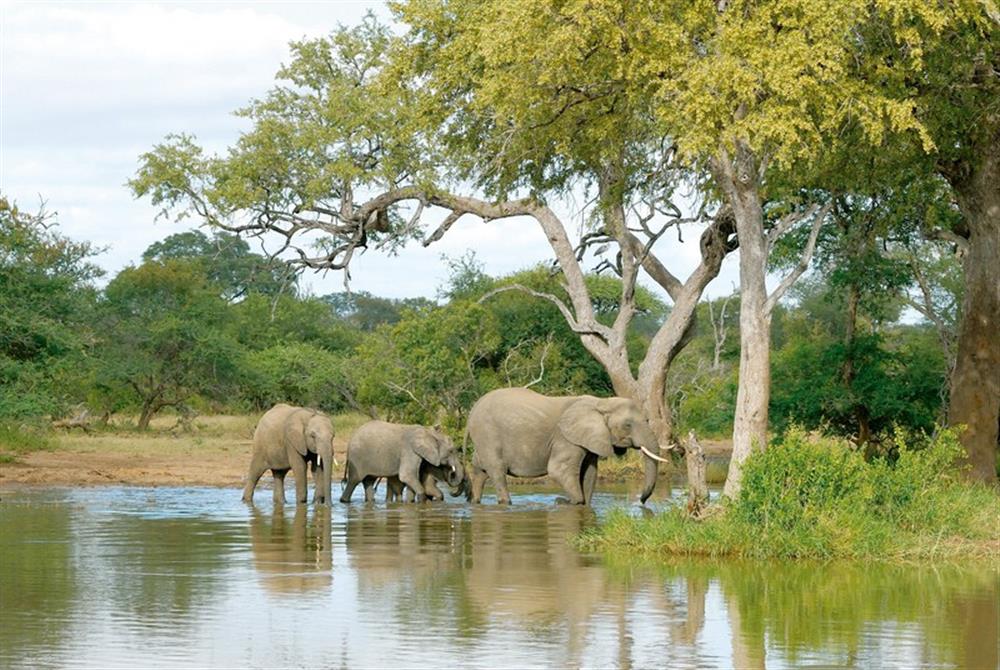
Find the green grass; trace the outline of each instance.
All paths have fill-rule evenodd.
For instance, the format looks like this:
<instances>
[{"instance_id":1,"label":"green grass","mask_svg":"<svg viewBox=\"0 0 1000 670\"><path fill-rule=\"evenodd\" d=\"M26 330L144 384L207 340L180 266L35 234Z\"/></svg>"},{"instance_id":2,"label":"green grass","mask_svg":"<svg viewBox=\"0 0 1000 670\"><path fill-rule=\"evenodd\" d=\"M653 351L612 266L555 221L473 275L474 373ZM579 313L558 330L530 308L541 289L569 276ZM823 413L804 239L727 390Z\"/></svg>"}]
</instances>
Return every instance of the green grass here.
<instances>
[{"instance_id":1,"label":"green grass","mask_svg":"<svg viewBox=\"0 0 1000 670\"><path fill-rule=\"evenodd\" d=\"M635 518L622 511L612 513L600 527L581 536L579 542L584 548L612 553L641 554L650 557L685 555L733 556L754 558L873 559L985 558L1000 560L1000 496L994 488L960 482L953 464L961 449L953 431L943 431L934 439L912 446L903 435L895 439L899 457L893 465L883 461L866 462L858 452L835 440L810 438L800 431L791 431L780 443L752 456L745 465L743 489L738 499L725 502L700 521L689 517L682 508L673 508L651 518Z\"/></svg>"},{"instance_id":2,"label":"green grass","mask_svg":"<svg viewBox=\"0 0 1000 670\"><path fill-rule=\"evenodd\" d=\"M4 423L0 423L0 463L12 463L17 461L18 457L34 451L50 450L55 448L55 443L47 432L31 426Z\"/></svg>"}]
</instances>

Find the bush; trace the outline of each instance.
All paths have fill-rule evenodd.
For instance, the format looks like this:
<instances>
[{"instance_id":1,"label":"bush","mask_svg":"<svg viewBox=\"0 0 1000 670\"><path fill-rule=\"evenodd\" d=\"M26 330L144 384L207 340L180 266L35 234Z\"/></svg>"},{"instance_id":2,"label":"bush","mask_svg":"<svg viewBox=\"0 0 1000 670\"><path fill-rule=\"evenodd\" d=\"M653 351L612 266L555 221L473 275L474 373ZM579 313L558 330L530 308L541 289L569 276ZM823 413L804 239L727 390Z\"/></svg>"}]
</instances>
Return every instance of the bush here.
<instances>
[{"instance_id":1,"label":"bush","mask_svg":"<svg viewBox=\"0 0 1000 670\"><path fill-rule=\"evenodd\" d=\"M1000 498L993 489L958 481L955 461L962 451L954 430L944 430L932 439L915 440L901 433L894 439L899 458L893 463L881 459L869 463L845 442L811 436L793 428L781 442L751 456L745 465L742 491L737 499L725 502L718 513L700 521L689 518L682 508L672 508L651 519L635 519L623 513L613 514L599 530L583 538L583 543L613 551L624 549L657 555L670 554L733 555L760 558L874 558L995 556L1000 536L995 519L1000 511Z\"/></svg>"}]
</instances>

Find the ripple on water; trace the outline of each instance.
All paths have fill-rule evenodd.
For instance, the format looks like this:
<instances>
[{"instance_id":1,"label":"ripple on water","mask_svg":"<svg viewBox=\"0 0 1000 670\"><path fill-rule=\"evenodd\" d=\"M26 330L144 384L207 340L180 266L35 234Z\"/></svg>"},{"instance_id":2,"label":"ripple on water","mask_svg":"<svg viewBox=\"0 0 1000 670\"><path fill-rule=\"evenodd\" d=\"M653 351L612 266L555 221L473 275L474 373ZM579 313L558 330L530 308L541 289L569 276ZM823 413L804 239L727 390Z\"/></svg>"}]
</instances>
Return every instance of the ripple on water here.
<instances>
[{"instance_id":1,"label":"ripple on water","mask_svg":"<svg viewBox=\"0 0 1000 670\"><path fill-rule=\"evenodd\" d=\"M270 666L403 667L432 665L470 667L728 667L732 666L997 667L1000 590L996 568L832 565L685 560L655 568L615 564L576 551L569 541L612 507L630 504L624 489L595 495L595 510L555 505L555 493L533 488L516 491L513 507L468 504L295 506L243 505L237 491L218 488L102 488L23 489L5 492L0 507L0 667Z\"/></svg>"}]
</instances>

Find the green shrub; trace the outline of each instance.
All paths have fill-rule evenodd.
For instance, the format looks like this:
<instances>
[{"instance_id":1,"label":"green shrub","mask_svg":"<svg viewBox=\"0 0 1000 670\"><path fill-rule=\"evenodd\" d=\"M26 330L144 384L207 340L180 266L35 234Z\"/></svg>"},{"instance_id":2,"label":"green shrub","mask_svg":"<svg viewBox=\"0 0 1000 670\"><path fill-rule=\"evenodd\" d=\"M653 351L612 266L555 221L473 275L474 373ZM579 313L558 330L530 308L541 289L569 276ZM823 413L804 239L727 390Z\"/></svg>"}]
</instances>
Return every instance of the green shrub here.
<instances>
[{"instance_id":1,"label":"green shrub","mask_svg":"<svg viewBox=\"0 0 1000 670\"><path fill-rule=\"evenodd\" d=\"M995 556L1000 533L996 520L1000 514L1000 497L994 489L959 481L955 461L962 451L954 430L943 430L934 437L915 440L902 432L894 437L897 461L876 460L869 463L846 442L810 436L794 428L779 442L751 456L745 465L741 494L734 500L724 502L718 512L701 521L688 517L683 509L675 506L654 517L640 520L623 513L612 514L599 530L583 537L583 544L613 551L622 549L658 555L671 554L735 555L752 557L871 558Z\"/></svg>"}]
</instances>

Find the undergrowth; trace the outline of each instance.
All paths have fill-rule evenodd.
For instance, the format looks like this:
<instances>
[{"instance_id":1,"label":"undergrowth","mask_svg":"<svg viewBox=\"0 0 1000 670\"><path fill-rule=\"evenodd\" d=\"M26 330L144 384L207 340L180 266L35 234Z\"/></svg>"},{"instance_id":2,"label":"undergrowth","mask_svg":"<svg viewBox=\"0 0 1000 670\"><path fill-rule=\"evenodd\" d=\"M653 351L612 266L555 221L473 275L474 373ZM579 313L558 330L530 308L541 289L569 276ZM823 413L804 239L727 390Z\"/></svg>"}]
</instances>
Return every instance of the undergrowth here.
<instances>
[{"instance_id":1,"label":"undergrowth","mask_svg":"<svg viewBox=\"0 0 1000 670\"><path fill-rule=\"evenodd\" d=\"M53 449L55 445L50 436L43 430L31 426L6 423L0 423L0 463L8 463L15 462L19 456L36 451Z\"/></svg>"},{"instance_id":2,"label":"undergrowth","mask_svg":"<svg viewBox=\"0 0 1000 670\"><path fill-rule=\"evenodd\" d=\"M896 461L865 461L861 454L842 441L811 437L799 430L791 430L781 442L751 456L745 464L742 491L736 500L726 500L702 520L692 519L682 507L673 507L653 517L635 518L623 511L614 511L602 525L578 538L586 549L654 556L681 555L734 556L756 558L858 558L863 559L1000 558L1000 496L994 488L962 482L954 462L962 452L955 431L943 430L934 438L914 440L902 434L895 436Z\"/></svg>"}]
</instances>

